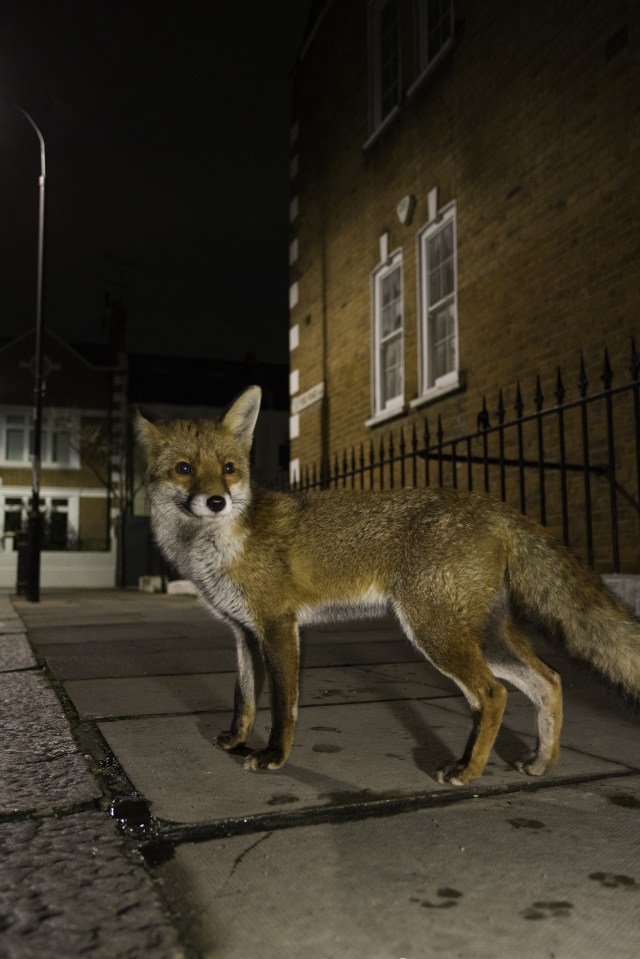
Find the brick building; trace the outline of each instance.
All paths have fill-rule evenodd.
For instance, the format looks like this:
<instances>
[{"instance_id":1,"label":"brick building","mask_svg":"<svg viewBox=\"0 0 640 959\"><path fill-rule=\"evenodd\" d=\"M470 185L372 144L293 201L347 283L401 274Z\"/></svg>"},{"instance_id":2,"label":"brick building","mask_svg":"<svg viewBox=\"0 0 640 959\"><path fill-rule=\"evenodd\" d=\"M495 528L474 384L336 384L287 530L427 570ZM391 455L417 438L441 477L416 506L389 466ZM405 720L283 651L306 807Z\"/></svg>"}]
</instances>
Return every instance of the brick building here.
<instances>
[{"instance_id":1,"label":"brick building","mask_svg":"<svg viewBox=\"0 0 640 959\"><path fill-rule=\"evenodd\" d=\"M46 389L42 443L41 502L44 515L44 550L110 550L113 523L121 507L119 496L119 459L123 452L126 409L126 375L107 348L87 348L84 353L70 346L49 331L43 337L43 352ZM0 345L0 533L6 550L10 550L12 536L25 527L31 494L31 441L33 410L33 373L35 335L31 333Z\"/></svg>"},{"instance_id":2,"label":"brick building","mask_svg":"<svg viewBox=\"0 0 640 959\"><path fill-rule=\"evenodd\" d=\"M472 430L484 395L494 404L499 388L512 411L517 381L530 402L539 372L545 397L555 393L557 365L576 375L583 355L589 380L598 383L605 345L616 369L626 371L631 336L639 330L640 6L624 0L566 0L562 3L498 0L328 0L314 5L295 71L291 141L290 362L292 476L323 457L378 439L390 430L440 415L450 437Z\"/></svg>"}]
</instances>

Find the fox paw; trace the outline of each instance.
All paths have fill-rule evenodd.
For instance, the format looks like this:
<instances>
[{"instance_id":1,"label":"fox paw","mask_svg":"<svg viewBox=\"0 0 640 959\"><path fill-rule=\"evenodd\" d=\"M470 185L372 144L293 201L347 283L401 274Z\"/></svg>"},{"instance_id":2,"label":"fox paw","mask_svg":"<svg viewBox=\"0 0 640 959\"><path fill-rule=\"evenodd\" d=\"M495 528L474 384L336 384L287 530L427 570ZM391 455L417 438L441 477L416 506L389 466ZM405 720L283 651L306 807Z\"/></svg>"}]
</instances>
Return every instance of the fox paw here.
<instances>
[{"instance_id":1,"label":"fox paw","mask_svg":"<svg viewBox=\"0 0 640 959\"><path fill-rule=\"evenodd\" d=\"M470 766L459 760L443 763L438 769L436 775L437 781L441 784L447 784L457 786L461 786L466 784L477 776L468 770Z\"/></svg>"},{"instance_id":2,"label":"fox paw","mask_svg":"<svg viewBox=\"0 0 640 959\"><path fill-rule=\"evenodd\" d=\"M515 762L515 768L519 771L527 775L534 776L540 776L544 774L549 764L535 751Z\"/></svg>"},{"instance_id":3,"label":"fox paw","mask_svg":"<svg viewBox=\"0 0 640 959\"><path fill-rule=\"evenodd\" d=\"M214 745L219 748L228 751L244 744L245 740L230 731L223 731L214 740Z\"/></svg>"},{"instance_id":4,"label":"fox paw","mask_svg":"<svg viewBox=\"0 0 640 959\"><path fill-rule=\"evenodd\" d=\"M286 758L281 750L271 749L267 748L256 751L245 760L243 764L244 768L249 770L270 769L278 769L284 765Z\"/></svg>"}]
</instances>

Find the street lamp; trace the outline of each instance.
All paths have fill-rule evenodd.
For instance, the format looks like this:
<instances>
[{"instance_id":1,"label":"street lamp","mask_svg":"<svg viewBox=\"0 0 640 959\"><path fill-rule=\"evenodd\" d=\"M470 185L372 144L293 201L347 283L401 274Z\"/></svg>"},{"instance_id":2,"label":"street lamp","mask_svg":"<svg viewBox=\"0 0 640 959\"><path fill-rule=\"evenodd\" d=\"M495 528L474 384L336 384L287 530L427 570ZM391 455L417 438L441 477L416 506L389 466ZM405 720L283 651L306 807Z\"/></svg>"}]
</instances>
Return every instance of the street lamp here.
<instances>
[{"instance_id":1,"label":"street lamp","mask_svg":"<svg viewBox=\"0 0 640 959\"><path fill-rule=\"evenodd\" d=\"M32 492L28 517L27 557L26 572L26 599L33 602L38 602L40 598L40 565L42 518L39 506L40 496L42 433L44 383L43 370L43 299L44 265L45 199L46 165L45 158L45 143L41 131L29 113L17 104L3 98L3 101L17 110L25 117L38 137L40 148L38 243L36 311L36 332L34 378L34 405L32 461Z\"/></svg>"}]
</instances>

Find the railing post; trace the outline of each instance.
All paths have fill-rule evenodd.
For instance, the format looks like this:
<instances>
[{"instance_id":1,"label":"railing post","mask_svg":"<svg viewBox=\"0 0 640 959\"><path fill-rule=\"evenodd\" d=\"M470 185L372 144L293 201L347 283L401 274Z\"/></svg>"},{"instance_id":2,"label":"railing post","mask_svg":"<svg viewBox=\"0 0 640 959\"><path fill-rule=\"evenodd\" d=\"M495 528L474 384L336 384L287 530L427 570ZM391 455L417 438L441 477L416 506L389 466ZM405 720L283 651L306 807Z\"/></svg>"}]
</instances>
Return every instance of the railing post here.
<instances>
[{"instance_id":1,"label":"railing post","mask_svg":"<svg viewBox=\"0 0 640 959\"><path fill-rule=\"evenodd\" d=\"M417 486L417 454L418 444L416 424L414 422L412 426L412 431L411 446L413 485L415 489Z\"/></svg>"},{"instance_id":2,"label":"railing post","mask_svg":"<svg viewBox=\"0 0 640 959\"><path fill-rule=\"evenodd\" d=\"M544 399L542 391L540 375L538 373L536 383L536 390L534 402L537 415L536 419L537 433L538 457L539 494L540 500L540 521L542 525L546 525L547 518L546 513L545 463L543 427L543 419L542 414Z\"/></svg>"},{"instance_id":3,"label":"railing post","mask_svg":"<svg viewBox=\"0 0 640 959\"><path fill-rule=\"evenodd\" d=\"M605 392L605 401L607 432L608 464L608 470L610 493L610 505L612 548L612 555L614 572L620 572L619 553L618 516L617 505L616 472L613 417L611 387L612 389L613 372L611 368L607 349L605 349L604 369L601 378Z\"/></svg>"},{"instance_id":4,"label":"railing post","mask_svg":"<svg viewBox=\"0 0 640 959\"><path fill-rule=\"evenodd\" d=\"M579 387L581 401L581 425L584 473L585 514L587 545L587 556L589 565L594 566L593 531L591 488L590 453L587 395L588 383L584 362L584 357L581 357Z\"/></svg>"},{"instance_id":5,"label":"railing post","mask_svg":"<svg viewBox=\"0 0 640 959\"><path fill-rule=\"evenodd\" d=\"M632 398L635 432L636 465L637 481L637 494L639 504L640 502L640 358L636 349L635 338L632 336L631 345L631 361L629 369L632 377L633 386L632 389Z\"/></svg>"},{"instance_id":6,"label":"railing post","mask_svg":"<svg viewBox=\"0 0 640 959\"><path fill-rule=\"evenodd\" d=\"M525 486L524 463L523 433L522 420L524 406L519 381L517 385L515 408L517 419L518 462L519 478L520 506L520 512L526 515L526 499Z\"/></svg>"},{"instance_id":7,"label":"railing post","mask_svg":"<svg viewBox=\"0 0 640 959\"><path fill-rule=\"evenodd\" d=\"M430 445L430 433L428 423L428 419L425 415L424 421L423 440L425 459L425 486L430 486L430 461L429 457Z\"/></svg>"},{"instance_id":8,"label":"railing post","mask_svg":"<svg viewBox=\"0 0 640 959\"><path fill-rule=\"evenodd\" d=\"M487 432L490 427L490 422L486 402L486 396L483 397L482 409L477 418L478 429L482 434L483 458L484 490L488 494L490 490L490 482L488 458L488 439Z\"/></svg>"},{"instance_id":9,"label":"railing post","mask_svg":"<svg viewBox=\"0 0 640 959\"><path fill-rule=\"evenodd\" d=\"M502 388L499 392L497 413L498 421L499 457L500 489L502 503L506 501L506 484L505 461L504 436L504 422L506 410L505 409Z\"/></svg>"},{"instance_id":10,"label":"railing post","mask_svg":"<svg viewBox=\"0 0 640 959\"><path fill-rule=\"evenodd\" d=\"M558 406L557 410L559 441L560 471L560 484L562 519L563 542L567 547L569 544L569 532L567 498L566 465L564 410L563 406L564 402L565 391L562 380L560 368L558 366L557 371L557 380L555 394Z\"/></svg>"}]
</instances>

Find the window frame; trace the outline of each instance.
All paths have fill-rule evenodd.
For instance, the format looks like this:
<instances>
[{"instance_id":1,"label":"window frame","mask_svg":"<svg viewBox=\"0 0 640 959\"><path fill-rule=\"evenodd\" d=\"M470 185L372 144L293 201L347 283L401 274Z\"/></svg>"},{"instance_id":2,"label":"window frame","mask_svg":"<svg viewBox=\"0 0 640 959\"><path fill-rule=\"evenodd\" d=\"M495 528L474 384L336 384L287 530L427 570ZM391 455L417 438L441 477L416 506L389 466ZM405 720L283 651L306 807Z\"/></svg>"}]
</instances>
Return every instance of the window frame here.
<instances>
[{"instance_id":1,"label":"window frame","mask_svg":"<svg viewBox=\"0 0 640 959\"><path fill-rule=\"evenodd\" d=\"M402 94L402 70L400 24L400 5L398 0L370 0L368 12L369 89L369 132L372 137L388 124L399 111ZM382 53L381 14L385 7L394 5L395 11L395 97L391 86L393 104L383 112L383 102L384 98Z\"/></svg>"},{"instance_id":2,"label":"window frame","mask_svg":"<svg viewBox=\"0 0 640 959\"><path fill-rule=\"evenodd\" d=\"M365 423L368 427L386 419L399 415L405 410L405 358L404 354L405 332L404 275L403 249L397 249L371 272L371 295L372 351L371 365L372 371L372 417ZM392 275L398 269L400 284L399 298L401 311L401 327L385 337L382 334L382 285L385 279ZM400 391L394 396L384 401L382 357L383 348L392 337L400 339Z\"/></svg>"},{"instance_id":3,"label":"window frame","mask_svg":"<svg viewBox=\"0 0 640 959\"><path fill-rule=\"evenodd\" d=\"M69 490L57 488L39 492L40 512L43 517L49 517L53 514L63 514L67 517L66 524L66 537L74 530L78 532L80 498L81 494L76 490ZM0 537L14 534L15 531L6 529L6 514L20 512L21 518L21 528L25 528L30 508L32 493L26 489L18 488L5 488L0 491ZM17 500L21 500L21 506L17 507Z\"/></svg>"},{"instance_id":4,"label":"window frame","mask_svg":"<svg viewBox=\"0 0 640 959\"><path fill-rule=\"evenodd\" d=\"M454 0L448 0L449 8L450 33L434 54L430 58L428 48L429 26L428 8L429 0L414 0L415 59L415 70L416 78L407 91L407 96L412 96L432 73L446 56L454 44L455 38L455 7Z\"/></svg>"},{"instance_id":5,"label":"window frame","mask_svg":"<svg viewBox=\"0 0 640 959\"><path fill-rule=\"evenodd\" d=\"M0 468L30 469L32 461L31 450L31 437L33 430L33 411L24 407L2 407L0 411ZM80 420L78 413L65 411L64 418L69 425L69 429L60 429L56 420L63 416L63 411L51 410L43 426L42 436L41 464L43 468L65 471L80 469L80 455L72 440L73 436L79 434ZM8 423L10 417L21 419L22 443L22 459L9 459L6 454L7 434L11 427L17 428L17 424ZM67 436L69 440L69 453L68 462L60 463L52 459L52 451L55 445L54 438L61 435Z\"/></svg>"},{"instance_id":6,"label":"window frame","mask_svg":"<svg viewBox=\"0 0 640 959\"><path fill-rule=\"evenodd\" d=\"M435 52L430 57L429 50L430 21L428 10L431 0L414 0L415 6L417 49L417 63L419 75L423 73L430 68L440 58L453 42L454 32L454 0L443 0L448 5L449 33L440 44ZM441 17L439 24L445 18Z\"/></svg>"},{"instance_id":7,"label":"window frame","mask_svg":"<svg viewBox=\"0 0 640 959\"><path fill-rule=\"evenodd\" d=\"M418 314L420 354L419 374L420 394L411 404L418 405L446 394L460 387L459 321L458 312L457 218L455 201L438 211L438 214L418 231L417 240L418 282L419 316ZM430 267L428 251L429 242L449 225L452 229L453 289L434 303L430 303ZM438 378L433 372L433 349L431 329L434 311L449 303L453 308L455 362L447 372Z\"/></svg>"}]
</instances>

